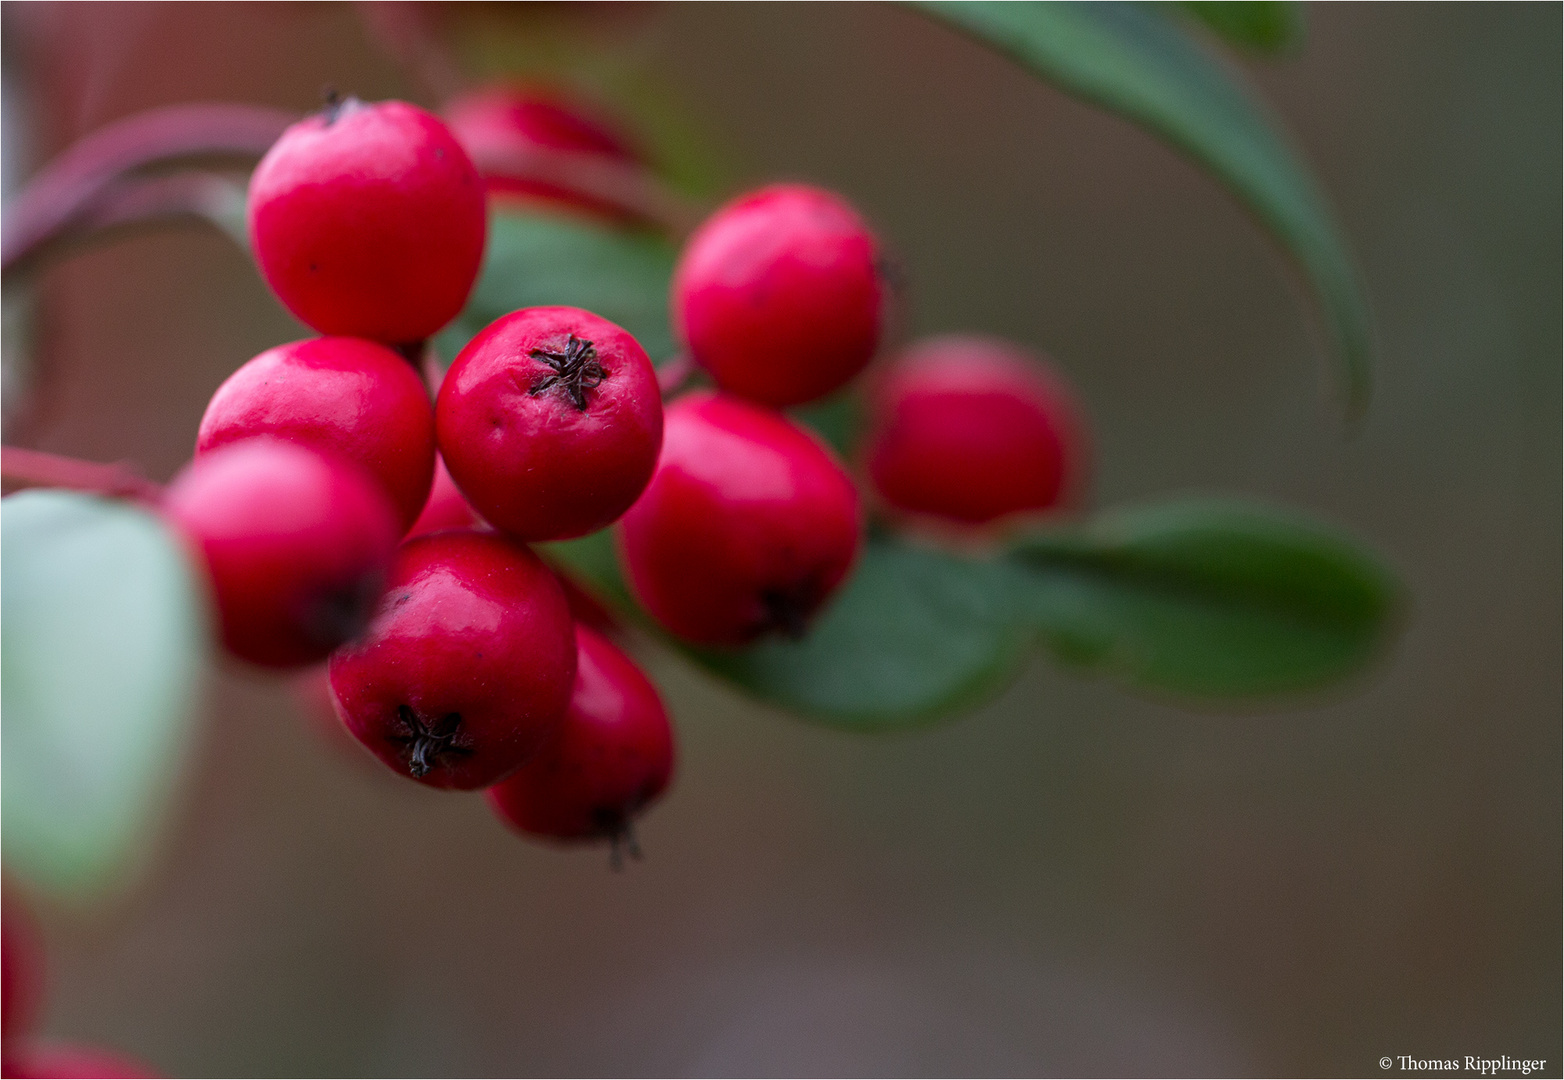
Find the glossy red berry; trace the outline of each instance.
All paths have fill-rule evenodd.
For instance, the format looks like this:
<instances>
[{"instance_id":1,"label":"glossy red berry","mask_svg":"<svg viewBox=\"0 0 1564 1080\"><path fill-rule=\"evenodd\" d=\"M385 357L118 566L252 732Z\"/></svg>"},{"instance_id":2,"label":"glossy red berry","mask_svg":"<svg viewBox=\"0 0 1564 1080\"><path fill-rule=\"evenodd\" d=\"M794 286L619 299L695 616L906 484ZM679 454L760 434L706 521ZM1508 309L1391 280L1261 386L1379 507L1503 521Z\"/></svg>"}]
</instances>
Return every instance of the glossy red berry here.
<instances>
[{"instance_id":1,"label":"glossy red berry","mask_svg":"<svg viewBox=\"0 0 1564 1080\"><path fill-rule=\"evenodd\" d=\"M197 434L198 455L245 438L270 435L313 446L355 462L378 479L399 510L404 527L415 521L429 497L435 454L433 407L422 379L406 360L385 346L361 338L325 337L295 342L266 350L242 366L219 387L208 405Z\"/></svg>"},{"instance_id":2,"label":"glossy red berry","mask_svg":"<svg viewBox=\"0 0 1564 1080\"><path fill-rule=\"evenodd\" d=\"M854 209L833 193L802 185L776 185L741 197L719 210L692 235L677 265L672 286L672 316L691 357L727 392L782 408L819 398L848 383L870 360L878 347L884 299L877 241Z\"/></svg>"},{"instance_id":3,"label":"glossy red berry","mask_svg":"<svg viewBox=\"0 0 1564 1080\"><path fill-rule=\"evenodd\" d=\"M437 399L436 414L439 449L452 476L474 510L493 526L529 542L584 536L615 521L641 494L656 464L663 428L662 404L654 369L642 348L628 332L588 312L567 306L524 309L498 319L469 342L446 374Z\"/></svg>"},{"instance_id":4,"label":"glossy red berry","mask_svg":"<svg viewBox=\"0 0 1564 1080\"><path fill-rule=\"evenodd\" d=\"M451 477L442 459L437 453L434 478L428 498L421 513L407 534L407 539L440 531L473 527L482 524Z\"/></svg>"},{"instance_id":5,"label":"glossy red berry","mask_svg":"<svg viewBox=\"0 0 1564 1080\"><path fill-rule=\"evenodd\" d=\"M1007 342L979 336L954 335L929 339L911 347L873 388L866 456L869 476L879 496L892 508L975 526L1014 514L1042 511L1072 502L1084 485L1088 460L1086 429L1064 379L1037 358Z\"/></svg>"},{"instance_id":6,"label":"glossy red berry","mask_svg":"<svg viewBox=\"0 0 1564 1080\"><path fill-rule=\"evenodd\" d=\"M847 575L861 544L862 523L858 495L848 474L823 443L782 415L727 395L702 392L686 396L668 408L663 450L658 469L643 496L621 522L620 555L629 580L643 607L668 630L695 643L740 646L774 630L796 636Z\"/></svg>"},{"instance_id":7,"label":"glossy red berry","mask_svg":"<svg viewBox=\"0 0 1564 1080\"><path fill-rule=\"evenodd\" d=\"M564 720L545 744L512 775L488 791L489 804L504 821L525 834L561 841L611 840L617 848L621 841L630 841L632 854L636 852L629 832L632 819L665 790L672 774L674 755L673 736L665 708L654 685L632 660L595 631L577 626L578 664L572 698Z\"/></svg>"},{"instance_id":8,"label":"glossy red berry","mask_svg":"<svg viewBox=\"0 0 1564 1080\"><path fill-rule=\"evenodd\" d=\"M291 442L264 436L227 445L195 459L167 488L163 507L169 516L187 534L204 559L219 614L223 641L233 654L259 665L283 667L316 662L361 630L378 596L402 529L393 506L374 479L352 463Z\"/></svg>"},{"instance_id":9,"label":"glossy red berry","mask_svg":"<svg viewBox=\"0 0 1564 1080\"><path fill-rule=\"evenodd\" d=\"M119 1052L88 1046L40 1041L26 1043L9 1052L5 1064L5 1076L33 1080L84 1080L89 1077L98 1080L152 1080L159 1075L144 1064Z\"/></svg>"},{"instance_id":10,"label":"glossy red berry","mask_svg":"<svg viewBox=\"0 0 1564 1080\"><path fill-rule=\"evenodd\" d=\"M394 344L420 341L440 329L460 311L477 275L485 244L486 206L482 181L461 146L439 118L404 102L363 103L349 97L290 127L256 167L249 186L249 225L253 251L267 282L292 314L321 333L357 336Z\"/></svg>"},{"instance_id":11,"label":"glossy red berry","mask_svg":"<svg viewBox=\"0 0 1564 1080\"><path fill-rule=\"evenodd\" d=\"M329 680L338 711L350 731L392 770L438 788L477 789L501 780L538 749L564 716L576 674L576 650L567 600L551 572L526 547L493 533L442 532L407 542L398 553L387 589L365 636L332 655Z\"/></svg>"},{"instance_id":12,"label":"glossy red berry","mask_svg":"<svg viewBox=\"0 0 1564 1080\"><path fill-rule=\"evenodd\" d=\"M504 85L487 87L455 98L445 109L446 121L481 173L491 195L560 204L616 218L625 216L623 209L570 185L567 177L541 179L537 165L539 154L566 155L588 167L598 162L618 166L644 167L644 158L628 138L587 105L547 86Z\"/></svg>"}]
</instances>

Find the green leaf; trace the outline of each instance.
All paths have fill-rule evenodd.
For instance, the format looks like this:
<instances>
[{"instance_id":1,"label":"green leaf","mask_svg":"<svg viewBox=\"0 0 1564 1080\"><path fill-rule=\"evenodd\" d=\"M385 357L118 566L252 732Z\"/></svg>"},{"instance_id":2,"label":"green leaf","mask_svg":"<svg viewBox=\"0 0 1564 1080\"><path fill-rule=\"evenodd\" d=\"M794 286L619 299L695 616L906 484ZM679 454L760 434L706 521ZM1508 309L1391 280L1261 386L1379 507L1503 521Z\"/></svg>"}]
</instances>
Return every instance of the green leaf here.
<instances>
[{"instance_id":1,"label":"green leaf","mask_svg":"<svg viewBox=\"0 0 1564 1080\"><path fill-rule=\"evenodd\" d=\"M122 883L147 849L190 746L196 701L207 657L204 595L181 543L157 516L140 508L69 492L37 490L6 497L0 505L0 541L4 554L0 592L4 632L0 655L3 726L3 846L6 868L62 900L87 901Z\"/></svg>"},{"instance_id":2,"label":"green leaf","mask_svg":"<svg viewBox=\"0 0 1564 1080\"><path fill-rule=\"evenodd\" d=\"M1373 337L1369 310L1354 263L1325 197L1279 123L1237 73L1168 13L1151 6L1118 2L1005 2L929 0L916 5L1014 58L1029 70L1069 93L1128 118L1183 151L1225 185L1251 211L1296 261L1319 300L1350 410L1360 411L1370 395Z\"/></svg>"},{"instance_id":3,"label":"green leaf","mask_svg":"<svg viewBox=\"0 0 1564 1080\"><path fill-rule=\"evenodd\" d=\"M1141 686L1197 698L1251 698L1320 688L1354 674L1381 652L1399 609L1399 587L1372 556L1341 536L1291 515L1233 503L1183 502L1108 515L1084 529L1032 536L1013 545L1012 558L1024 569L1034 619L1055 651L1067 660L1108 671Z\"/></svg>"},{"instance_id":4,"label":"green leaf","mask_svg":"<svg viewBox=\"0 0 1564 1080\"><path fill-rule=\"evenodd\" d=\"M832 725L862 730L888 729L945 716L974 705L1002 687L1018 669L1034 636L1013 601L1005 566L991 562L966 560L885 538L871 538L851 579L799 642L770 639L741 651L686 650L704 666L765 700Z\"/></svg>"},{"instance_id":5,"label":"green leaf","mask_svg":"<svg viewBox=\"0 0 1564 1080\"><path fill-rule=\"evenodd\" d=\"M818 618L803 641L769 640L742 650L698 649L663 634L635 610L620 573L608 530L580 540L541 546L544 554L584 580L602 598L638 616L649 629L699 665L761 699L818 721L855 730L881 730L914 725L962 710L1001 687L1020 662L1034 635L1008 581L1014 570L999 561L974 561L914 547L892 537L871 537L848 583Z\"/></svg>"},{"instance_id":6,"label":"green leaf","mask_svg":"<svg viewBox=\"0 0 1564 1080\"><path fill-rule=\"evenodd\" d=\"M654 235L573 217L498 211L492 213L484 266L466 309L454 324L437 337L438 352L449 363L472 336L499 317L526 306L565 305L586 309L623 327L634 335L655 363L661 363L675 352L668 316L668 289L676 253L671 245Z\"/></svg>"},{"instance_id":7,"label":"green leaf","mask_svg":"<svg viewBox=\"0 0 1564 1080\"><path fill-rule=\"evenodd\" d=\"M1246 50L1263 54L1278 54L1293 51L1301 42L1304 30L1303 5L1295 0L1180 0L1179 5L1228 43Z\"/></svg>"}]
</instances>

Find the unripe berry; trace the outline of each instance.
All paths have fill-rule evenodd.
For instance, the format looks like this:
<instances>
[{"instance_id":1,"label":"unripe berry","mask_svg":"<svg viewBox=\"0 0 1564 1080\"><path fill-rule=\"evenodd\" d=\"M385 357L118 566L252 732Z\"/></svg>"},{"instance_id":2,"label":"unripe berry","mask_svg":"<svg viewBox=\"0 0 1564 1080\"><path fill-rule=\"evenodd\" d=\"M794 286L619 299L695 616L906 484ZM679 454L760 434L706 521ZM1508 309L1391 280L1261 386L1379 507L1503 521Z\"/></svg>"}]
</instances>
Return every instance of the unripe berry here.
<instances>
[{"instance_id":1,"label":"unripe berry","mask_svg":"<svg viewBox=\"0 0 1564 1080\"><path fill-rule=\"evenodd\" d=\"M567 154L587 164L596 161L621 166L644 166L644 159L631 142L583 104L547 87L499 85L474 91L452 100L444 110L447 123L480 172L492 196L561 204L617 219L625 217L623 209L559 182L528 175L524 166L536 153Z\"/></svg>"},{"instance_id":2,"label":"unripe berry","mask_svg":"<svg viewBox=\"0 0 1564 1080\"><path fill-rule=\"evenodd\" d=\"M495 527L524 540L539 541L580 537L612 523L637 499L653 472L662 436L662 404L654 369L642 348L628 332L588 312L570 307L543 307L520 310L495 321L467 344L446 374L436 402L438 444L449 471L475 512Z\"/></svg>"},{"instance_id":3,"label":"unripe berry","mask_svg":"<svg viewBox=\"0 0 1564 1080\"><path fill-rule=\"evenodd\" d=\"M672 317L691 357L726 391L765 404L783 408L819 398L846 384L870 361L879 344L884 300L877 241L853 208L831 192L801 185L775 185L743 196L720 209L690 237L676 269L672 286Z\"/></svg>"},{"instance_id":4,"label":"unripe berry","mask_svg":"<svg viewBox=\"0 0 1564 1080\"><path fill-rule=\"evenodd\" d=\"M26 1043L9 1052L5 1062L4 1076L34 1080L81 1080L86 1077L101 1080L152 1080L159 1076L142 1063L119 1052L95 1047L42 1041Z\"/></svg>"},{"instance_id":5,"label":"unripe berry","mask_svg":"<svg viewBox=\"0 0 1564 1080\"><path fill-rule=\"evenodd\" d=\"M385 594L365 636L331 656L330 683L337 710L350 731L392 770L438 788L477 789L501 780L538 749L564 716L577 668L573 627L564 595L551 572L527 548L494 533L442 532L407 542L399 551Z\"/></svg>"},{"instance_id":6,"label":"unripe berry","mask_svg":"<svg viewBox=\"0 0 1564 1080\"><path fill-rule=\"evenodd\" d=\"M434 411L422 379L406 360L385 346L361 338L325 337L291 343L266 350L239 368L215 392L200 423L197 441L198 455L254 435L270 435L322 449L356 463L376 477L397 506L404 528L415 520L428 500L435 459Z\"/></svg>"},{"instance_id":7,"label":"unripe berry","mask_svg":"<svg viewBox=\"0 0 1564 1080\"><path fill-rule=\"evenodd\" d=\"M394 507L374 479L350 462L276 438L263 437L230 444L197 458L176 477L165 492L164 509L200 552L207 569L219 615L223 642L234 655L263 666L286 667L317 662L360 630L376 601L401 530Z\"/></svg>"},{"instance_id":8,"label":"unripe berry","mask_svg":"<svg viewBox=\"0 0 1564 1080\"><path fill-rule=\"evenodd\" d=\"M670 632L696 643L741 646L773 630L796 636L847 575L861 544L862 522L858 496L850 477L823 443L779 413L721 394L698 392L682 398L668 409L663 450L656 473L643 496L622 520L619 554L633 589L643 607Z\"/></svg>"},{"instance_id":9,"label":"unripe berry","mask_svg":"<svg viewBox=\"0 0 1564 1080\"><path fill-rule=\"evenodd\" d=\"M436 454L434 480L423 510L407 534L406 539L452 529L471 528L481 523L452 479L442 457Z\"/></svg>"},{"instance_id":10,"label":"unripe berry","mask_svg":"<svg viewBox=\"0 0 1564 1080\"><path fill-rule=\"evenodd\" d=\"M1041 511L1072 502L1084 486L1088 463L1087 431L1063 378L1037 358L1007 342L979 336L954 335L928 339L911 347L875 384L870 395L870 428L866 443L867 470L877 493L891 508L971 525L984 524L1009 515Z\"/></svg>"},{"instance_id":11,"label":"unripe berry","mask_svg":"<svg viewBox=\"0 0 1564 1080\"><path fill-rule=\"evenodd\" d=\"M253 251L267 282L292 314L321 333L364 337L387 343L418 342L440 329L460 311L476 278L485 244L486 206L482 182L462 147L437 117L399 100L368 104L349 98L289 127L256 168L249 186L249 225Z\"/></svg>"},{"instance_id":12,"label":"unripe berry","mask_svg":"<svg viewBox=\"0 0 1564 1080\"><path fill-rule=\"evenodd\" d=\"M577 625L578 663L572 698L564 720L540 750L508 778L488 791L489 803L501 819L525 834L561 841L612 840L616 849L621 840L628 840L631 820L664 791L671 777L674 755L672 732L665 709L654 685L633 661L596 632Z\"/></svg>"}]
</instances>

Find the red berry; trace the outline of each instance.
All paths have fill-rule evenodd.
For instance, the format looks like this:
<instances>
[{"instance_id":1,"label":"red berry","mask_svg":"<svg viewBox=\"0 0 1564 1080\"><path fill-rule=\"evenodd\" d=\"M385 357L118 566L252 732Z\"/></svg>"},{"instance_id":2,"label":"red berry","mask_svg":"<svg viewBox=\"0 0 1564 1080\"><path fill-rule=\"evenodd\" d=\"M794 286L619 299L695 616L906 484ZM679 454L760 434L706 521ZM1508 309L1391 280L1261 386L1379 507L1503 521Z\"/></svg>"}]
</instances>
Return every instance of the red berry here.
<instances>
[{"instance_id":1,"label":"red berry","mask_svg":"<svg viewBox=\"0 0 1564 1080\"><path fill-rule=\"evenodd\" d=\"M654 685L632 660L594 631L577 626L578 665L572 698L565 719L543 747L511 776L489 790L488 799L496 814L521 832L562 841L585 841L608 838L616 844L628 838L631 820L666 789L673 769L673 737L667 714Z\"/></svg>"},{"instance_id":2,"label":"red berry","mask_svg":"<svg viewBox=\"0 0 1564 1080\"><path fill-rule=\"evenodd\" d=\"M672 317L693 359L708 371L721 389L777 408L803 403L823 396L847 383L871 360L879 343L884 292L878 268L878 242L853 208L833 193L802 185L775 185L741 197L717 211L691 237L676 268L672 288Z\"/></svg>"},{"instance_id":3,"label":"red berry","mask_svg":"<svg viewBox=\"0 0 1564 1080\"><path fill-rule=\"evenodd\" d=\"M491 524L523 540L536 541L573 538L601 529L624 513L644 489L654 469L662 436L662 404L654 369L642 348L627 331L586 311L566 306L524 309L498 319L467 343L443 380L436 407L438 441L446 466L475 511Z\"/></svg>"},{"instance_id":4,"label":"red berry","mask_svg":"<svg viewBox=\"0 0 1564 1080\"><path fill-rule=\"evenodd\" d=\"M451 478L442 458L436 453L434 480L424 509L407 534L407 539L440 531L473 527L482 524Z\"/></svg>"},{"instance_id":5,"label":"red berry","mask_svg":"<svg viewBox=\"0 0 1564 1080\"><path fill-rule=\"evenodd\" d=\"M293 314L321 333L357 336L394 344L420 341L437 331L460 311L476 278L485 244L486 206L482 182L462 147L437 117L399 100L368 104L349 98L289 127L256 168L249 186L249 223L253 250L266 281Z\"/></svg>"},{"instance_id":6,"label":"red berry","mask_svg":"<svg viewBox=\"0 0 1564 1080\"><path fill-rule=\"evenodd\" d=\"M429 496L435 453L433 405L421 378L406 360L386 347L361 338L323 337L279 346L263 352L238 369L217 389L202 419L197 438L197 454L255 435L272 435L325 450L357 463L377 478L398 507L404 527L415 521Z\"/></svg>"},{"instance_id":7,"label":"red berry","mask_svg":"<svg viewBox=\"0 0 1564 1080\"><path fill-rule=\"evenodd\" d=\"M635 593L646 610L672 633L698 643L740 645L775 629L796 636L846 576L860 547L862 525L858 494L843 467L820 441L778 413L725 395L704 392L687 395L668 409L663 451L657 471L643 496L623 519L619 552Z\"/></svg>"},{"instance_id":8,"label":"red berry","mask_svg":"<svg viewBox=\"0 0 1564 1080\"><path fill-rule=\"evenodd\" d=\"M386 592L365 636L332 656L330 670L331 689L339 712L350 731L390 768L436 788L477 789L502 779L535 752L560 721L569 702L577 664L573 630L566 599L552 573L525 547L492 533L446 532L411 540L400 548Z\"/></svg>"},{"instance_id":9,"label":"red berry","mask_svg":"<svg viewBox=\"0 0 1564 1080\"><path fill-rule=\"evenodd\" d=\"M22 908L12 893L5 897L3 918L0 922L0 1043L8 1054L14 1040L26 1033L35 1022L42 994L43 957L37 928L29 912Z\"/></svg>"},{"instance_id":10,"label":"red berry","mask_svg":"<svg viewBox=\"0 0 1564 1080\"><path fill-rule=\"evenodd\" d=\"M1088 456L1084 423L1062 378L1039 360L1010 343L984 337L955 335L929 339L910 348L876 385L871 396L871 427L867 442L868 473L884 502L900 510L945 518L965 524L982 524L1014 513L1042 511L1072 500L1084 483Z\"/></svg>"},{"instance_id":11,"label":"red berry","mask_svg":"<svg viewBox=\"0 0 1564 1080\"><path fill-rule=\"evenodd\" d=\"M100 1080L149 1080L159 1075L140 1062L118 1052L92 1047L52 1042L30 1042L8 1052L5 1063L5 1076L35 1080L83 1080L88 1077Z\"/></svg>"},{"instance_id":12,"label":"red berry","mask_svg":"<svg viewBox=\"0 0 1564 1080\"><path fill-rule=\"evenodd\" d=\"M219 613L223 640L233 654L257 664L280 667L306 664L322 659L361 629L375 602L402 529L392 504L371 477L353 463L283 440L264 437L237 442L202 455L183 470L168 487L163 506L203 555Z\"/></svg>"},{"instance_id":13,"label":"red berry","mask_svg":"<svg viewBox=\"0 0 1564 1080\"><path fill-rule=\"evenodd\" d=\"M492 86L457 97L444 109L448 125L467 151L493 195L560 203L617 218L625 217L623 209L572 188L567 182L540 179L528 166L541 152L576 155L583 163L604 162L621 166L644 166L644 158L629 140L585 105L551 88L536 86Z\"/></svg>"}]
</instances>

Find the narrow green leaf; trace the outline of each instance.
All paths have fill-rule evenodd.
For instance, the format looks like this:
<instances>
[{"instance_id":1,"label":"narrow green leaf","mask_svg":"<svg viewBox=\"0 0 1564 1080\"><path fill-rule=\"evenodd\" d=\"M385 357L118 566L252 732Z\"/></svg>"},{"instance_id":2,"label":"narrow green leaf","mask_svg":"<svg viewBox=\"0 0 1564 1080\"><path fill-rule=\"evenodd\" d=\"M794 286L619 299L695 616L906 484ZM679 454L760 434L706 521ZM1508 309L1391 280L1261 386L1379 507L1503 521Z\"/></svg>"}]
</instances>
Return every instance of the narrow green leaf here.
<instances>
[{"instance_id":1,"label":"narrow green leaf","mask_svg":"<svg viewBox=\"0 0 1564 1080\"><path fill-rule=\"evenodd\" d=\"M649 234L562 215L493 212L483 270L464 313L436 339L439 353L449 363L472 336L501 316L521 308L546 305L566 305L584 308L623 327L637 339L655 363L661 363L675 352L668 316L668 289L676 253L668 242Z\"/></svg>"},{"instance_id":2,"label":"narrow green leaf","mask_svg":"<svg viewBox=\"0 0 1564 1080\"><path fill-rule=\"evenodd\" d=\"M3 842L6 867L49 895L80 902L90 900L122 883L148 846L187 753L207 653L203 588L178 540L155 514L127 505L65 491L25 491L0 502L0 544L5 549L0 594L3 742Z\"/></svg>"},{"instance_id":3,"label":"narrow green leaf","mask_svg":"<svg viewBox=\"0 0 1564 1080\"><path fill-rule=\"evenodd\" d=\"M1298 263L1319 301L1338 364L1349 410L1359 412L1370 397L1373 336L1369 311L1359 276L1326 198L1280 124L1236 72L1167 13L1153 6L1119 2L1007 2L927 0L916 5L1010 56L1037 75L1076 96L1129 118L1191 156L1244 203Z\"/></svg>"},{"instance_id":4,"label":"narrow green leaf","mask_svg":"<svg viewBox=\"0 0 1564 1080\"><path fill-rule=\"evenodd\" d=\"M1374 558L1346 538L1293 516L1235 503L1184 502L1110 515L1081 530L1033 536L1014 544L1011 558L1023 569L1034 619L1055 651L1066 660L1108 671L1142 686L1198 698L1249 698L1321 688L1357 672L1384 647L1399 607L1399 591L1392 577Z\"/></svg>"},{"instance_id":5,"label":"narrow green leaf","mask_svg":"<svg viewBox=\"0 0 1564 1080\"><path fill-rule=\"evenodd\" d=\"M1228 43L1242 49L1263 54L1278 54L1293 51L1301 42L1304 31L1304 6L1296 0L1179 0L1179 5Z\"/></svg>"}]
</instances>

